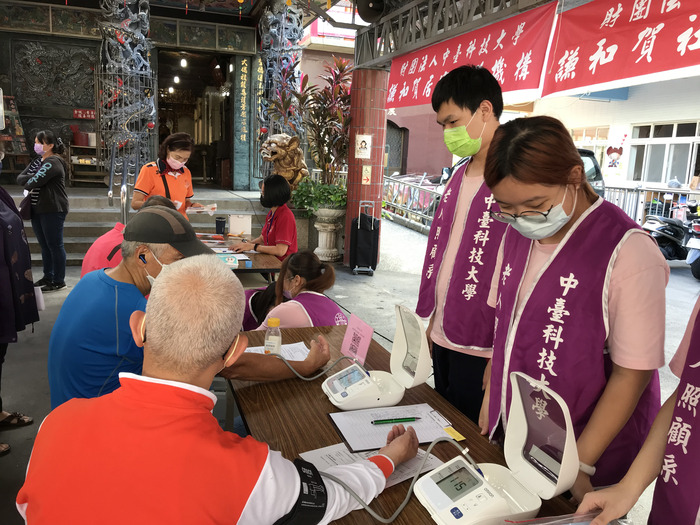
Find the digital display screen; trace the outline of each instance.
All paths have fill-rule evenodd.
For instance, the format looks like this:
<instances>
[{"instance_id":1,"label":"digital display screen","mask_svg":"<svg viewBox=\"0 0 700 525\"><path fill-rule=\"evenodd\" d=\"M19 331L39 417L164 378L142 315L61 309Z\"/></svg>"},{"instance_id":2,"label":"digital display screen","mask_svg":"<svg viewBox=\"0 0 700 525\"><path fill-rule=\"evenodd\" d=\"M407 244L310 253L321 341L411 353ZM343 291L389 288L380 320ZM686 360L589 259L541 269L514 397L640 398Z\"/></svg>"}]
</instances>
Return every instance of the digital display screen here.
<instances>
[{"instance_id":1,"label":"digital display screen","mask_svg":"<svg viewBox=\"0 0 700 525\"><path fill-rule=\"evenodd\" d=\"M357 367L350 367L347 371L337 376L333 382L334 391L337 392L341 391L367 377L365 373L361 369Z\"/></svg>"},{"instance_id":2,"label":"digital display screen","mask_svg":"<svg viewBox=\"0 0 700 525\"><path fill-rule=\"evenodd\" d=\"M461 467L441 480L436 483L439 489L454 502L455 502L469 492L474 488L479 485L480 480L464 467Z\"/></svg>"}]
</instances>

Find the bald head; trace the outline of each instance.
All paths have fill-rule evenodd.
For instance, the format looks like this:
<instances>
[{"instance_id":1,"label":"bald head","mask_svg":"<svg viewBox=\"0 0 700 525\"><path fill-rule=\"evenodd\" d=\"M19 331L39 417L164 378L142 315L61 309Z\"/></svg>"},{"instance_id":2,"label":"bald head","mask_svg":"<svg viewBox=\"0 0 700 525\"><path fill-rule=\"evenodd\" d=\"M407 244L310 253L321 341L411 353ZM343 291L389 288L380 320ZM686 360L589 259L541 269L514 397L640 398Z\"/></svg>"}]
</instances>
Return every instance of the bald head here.
<instances>
[{"instance_id":1,"label":"bald head","mask_svg":"<svg viewBox=\"0 0 700 525\"><path fill-rule=\"evenodd\" d=\"M198 255L175 262L159 275L152 287L146 310L146 324L147 346L150 357L158 367L182 375L201 372L220 359L230 346L241 328L245 301L243 287L230 269L214 255Z\"/></svg>"}]
</instances>

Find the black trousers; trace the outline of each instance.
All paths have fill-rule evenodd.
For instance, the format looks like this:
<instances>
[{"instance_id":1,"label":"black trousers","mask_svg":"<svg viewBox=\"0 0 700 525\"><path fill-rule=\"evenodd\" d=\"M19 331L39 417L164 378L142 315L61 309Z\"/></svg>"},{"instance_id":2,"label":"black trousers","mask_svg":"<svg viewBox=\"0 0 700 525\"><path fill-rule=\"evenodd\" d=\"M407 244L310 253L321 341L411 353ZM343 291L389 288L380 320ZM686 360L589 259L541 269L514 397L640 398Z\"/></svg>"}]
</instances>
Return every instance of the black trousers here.
<instances>
[{"instance_id":1,"label":"black trousers","mask_svg":"<svg viewBox=\"0 0 700 525\"><path fill-rule=\"evenodd\" d=\"M484 394L482 389L483 375L489 359L465 354L445 348L433 342L433 349L432 353L435 384L435 389L439 393L477 425Z\"/></svg>"},{"instance_id":2,"label":"black trousers","mask_svg":"<svg viewBox=\"0 0 700 525\"><path fill-rule=\"evenodd\" d=\"M2 371L2 367L8 346L8 343L0 343L0 412L4 411L3 410L2 406L1 387Z\"/></svg>"}]
</instances>

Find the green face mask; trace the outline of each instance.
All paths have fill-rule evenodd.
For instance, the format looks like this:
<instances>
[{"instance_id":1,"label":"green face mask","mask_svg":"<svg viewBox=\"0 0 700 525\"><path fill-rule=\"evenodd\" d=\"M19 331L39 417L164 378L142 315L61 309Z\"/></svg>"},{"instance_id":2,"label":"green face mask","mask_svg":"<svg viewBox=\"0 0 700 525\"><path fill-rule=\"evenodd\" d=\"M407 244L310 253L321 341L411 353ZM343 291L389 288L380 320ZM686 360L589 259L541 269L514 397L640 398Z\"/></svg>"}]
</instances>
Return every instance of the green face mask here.
<instances>
[{"instance_id":1,"label":"green face mask","mask_svg":"<svg viewBox=\"0 0 700 525\"><path fill-rule=\"evenodd\" d=\"M467 157L475 155L479 152L482 142L481 134L477 139L471 138L466 129L466 128L474 117L473 114L467 126L461 126L453 128L446 128L444 131L444 142L449 151L454 155L461 157ZM481 133L483 134L485 123Z\"/></svg>"}]
</instances>

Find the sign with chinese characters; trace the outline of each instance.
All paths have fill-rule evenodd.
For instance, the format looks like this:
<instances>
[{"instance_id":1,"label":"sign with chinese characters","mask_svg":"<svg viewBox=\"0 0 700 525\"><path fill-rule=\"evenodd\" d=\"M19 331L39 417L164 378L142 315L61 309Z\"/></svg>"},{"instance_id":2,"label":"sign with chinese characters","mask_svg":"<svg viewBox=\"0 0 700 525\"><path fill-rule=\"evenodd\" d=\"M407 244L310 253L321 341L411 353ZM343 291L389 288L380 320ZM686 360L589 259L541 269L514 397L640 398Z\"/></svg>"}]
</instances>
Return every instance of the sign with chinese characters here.
<instances>
[{"instance_id":1,"label":"sign with chinese characters","mask_svg":"<svg viewBox=\"0 0 700 525\"><path fill-rule=\"evenodd\" d=\"M697 0L599 0L564 12L559 16L549 57L542 94L566 94L581 93L583 87L598 90L700 74L700 11ZM663 77L654 77L663 71Z\"/></svg>"},{"instance_id":2,"label":"sign with chinese characters","mask_svg":"<svg viewBox=\"0 0 700 525\"><path fill-rule=\"evenodd\" d=\"M404 107L430 103L435 84L450 71L462 65L480 65L486 68L498 79L504 93L523 90L538 89L548 42L554 20L556 1L546 5L400 57L392 61L387 100L387 108Z\"/></svg>"},{"instance_id":3,"label":"sign with chinese characters","mask_svg":"<svg viewBox=\"0 0 700 525\"><path fill-rule=\"evenodd\" d=\"M88 119L95 120L95 109L73 109L73 119Z\"/></svg>"}]
</instances>

